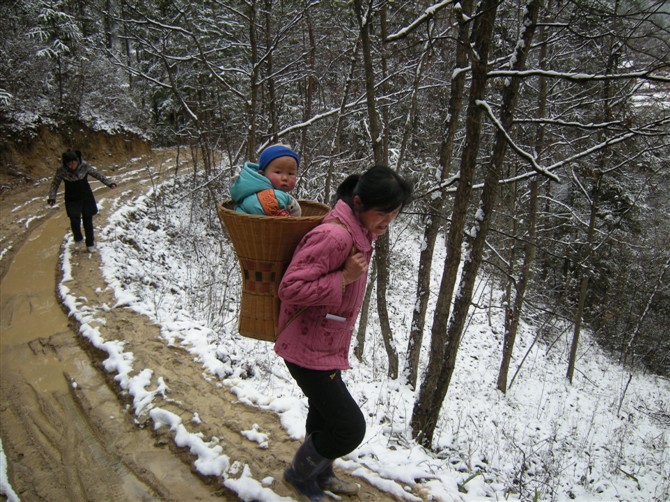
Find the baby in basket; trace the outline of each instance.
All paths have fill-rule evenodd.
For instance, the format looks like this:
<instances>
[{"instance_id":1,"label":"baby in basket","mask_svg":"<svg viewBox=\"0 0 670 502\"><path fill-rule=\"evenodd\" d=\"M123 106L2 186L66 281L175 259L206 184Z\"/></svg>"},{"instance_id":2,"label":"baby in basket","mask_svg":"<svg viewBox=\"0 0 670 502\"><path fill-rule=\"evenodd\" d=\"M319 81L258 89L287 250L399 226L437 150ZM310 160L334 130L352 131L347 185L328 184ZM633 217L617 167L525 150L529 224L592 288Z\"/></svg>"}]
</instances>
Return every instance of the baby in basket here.
<instances>
[{"instance_id":1,"label":"baby in basket","mask_svg":"<svg viewBox=\"0 0 670 502\"><path fill-rule=\"evenodd\" d=\"M288 194L295 186L300 159L299 155L291 149L283 145L276 144L267 147L260 154L258 164L246 161L243 168L231 187L231 196L235 204L235 210L242 213L272 216L292 216L296 217L301 215L301 209L296 199Z\"/></svg>"}]
</instances>

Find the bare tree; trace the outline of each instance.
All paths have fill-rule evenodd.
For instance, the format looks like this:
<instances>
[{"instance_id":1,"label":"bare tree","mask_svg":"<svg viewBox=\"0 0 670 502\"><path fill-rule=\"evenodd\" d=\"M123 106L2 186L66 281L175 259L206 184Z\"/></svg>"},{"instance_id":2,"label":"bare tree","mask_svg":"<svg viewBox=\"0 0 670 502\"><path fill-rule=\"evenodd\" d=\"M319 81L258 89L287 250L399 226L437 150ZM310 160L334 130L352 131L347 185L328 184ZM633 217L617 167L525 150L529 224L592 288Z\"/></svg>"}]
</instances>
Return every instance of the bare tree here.
<instances>
[{"instance_id":1,"label":"bare tree","mask_svg":"<svg viewBox=\"0 0 670 502\"><path fill-rule=\"evenodd\" d=\"M471 70L471 86L466 119L466 137L461 163L458 186L454 203L452 221L447 240L447 256L434 314L431 336L431 349L429 362L415 402L411 422L414 436L422 445L430 445L437 422L437 418L449 384L444 378L444 366L447 355L447 340L445 336L452 295L458 269L460 265L462 240L476 166L476 162L481 136L481 120L483 111L478 102L485 96L489 53L498 3L493 0L485 0L478 5L472 32L472 43L473 50L470 54Z\"/></svg>"},{"instance_id":2,"label":"bare tree","mask_svg":"<svg viewBox=\"0 0 670 502\"><path fill-rule=\"evenodd\" d=\"M439 163L441 170L438 183L443 186L437 197L427 204L427 216L424 222L423 246L420 254L417 280L416 305L413 311L408 344L408 354L406 362L406 374L409 385L414 388L417 382L421 349L430 293L430 277L436 240L440 229L444 224L444 211L446 195L446 181L450 173L454 152L455 137L459 127L467 74L468 56L467 47L469 42L473 0L466 0L461 3L461 9L455 12L458 28L458 36L455 48L455 60L449 100L446 114L445 129L441 143ZM435 346L440 344L435 339Z\"/></svg>"},{"instance_id":3,"label":"bare tree","mask_svg":"<svg viewBox=\"0 0 670 502\"><path fill-rule=\"evenodd\" d=\"M497 389L506 394L508 386L508 374L525 299L526 293L532 273L532 265L535 260L537 232L539 184L538 178L533 178L530 182L530 191L526 224L527 232L523 246L523 261L517 278L514 278L514 251L516 246L512 243L510 253L508 277L508 284L506 288L507 304L505 310L505 318L502 357L497 382ZM541 118L546 116L547 104L547 79L541 76L538 80L538 99L537 116ZM540 47L538 68L546 68L547 50L547 39L545 27L541 24L538 28L538 38ZM535 154L539 159L544 148L545 128L543 124L539 124L536 129L535 140L533 147ZM545 11L544 20L548 23L554 2L550 1Z\"/></svg>"},{"instance_id":4,"label":"bare tree","mask_svg":"<svg viewBox=\"0 0 670 502\"><path fill-rule=\"evenodd\" d=\"M365 8L360 0L355 0L353 4L361 33L361 45L363 56L366 96L370 134L375 164L388 164L388 153L385 147L387 143L376 105L374 66L372 54L372 42L370 34L370 25L373 13L371 4ZM386 290L389 279L389 238L388 233L379 238L376 243L374 260L377 278L376 285L377 310L380 322L381 332L389 363L388 372L389 378L398 378L399 366L398 357L393 338L386 301Z\"/></svg>"}]
</instances>

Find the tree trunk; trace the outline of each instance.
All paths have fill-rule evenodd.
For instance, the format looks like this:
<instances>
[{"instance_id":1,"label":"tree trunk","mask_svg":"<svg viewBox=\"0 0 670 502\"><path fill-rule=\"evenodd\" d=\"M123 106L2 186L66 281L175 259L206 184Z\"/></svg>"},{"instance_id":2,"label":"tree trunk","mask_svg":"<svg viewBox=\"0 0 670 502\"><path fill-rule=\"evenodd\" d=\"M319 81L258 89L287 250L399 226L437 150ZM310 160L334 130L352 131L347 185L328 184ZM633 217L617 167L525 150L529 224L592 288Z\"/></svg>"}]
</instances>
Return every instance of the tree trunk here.
<instances>
[{"instance_id":1,"label":"tree trunk","mask_svg":"<svg viewBox=\"0 0 670 502\"><path fill-rule=\"evenodd\" d=\"M538 191L538 179L531 180L530 192L527 240L524 247L524 257L519 279L516 284L513 304L512 297L507 297L510 304L506 311L505 330L502 359L497 382L497 389L506 394L507 388L507 378L522 309L525 297L526 290L531 274L531 266L535 258L536 242Z\"/></svg>"},{"instance_id":2,"label":"tree trunk","mask_svg":"<svg viewBox=\"0 0 670 502\"><path fill-rule=\"evenodd\" d=\"M462 253L461 247L476 165L476 161L481 137L481 123L482 109L475 103L485 96L488 55L498 3L494 0L484 0L479 6L472 32L472 45L475 51L481 57L472 59L471 83L466 120L465 145L462 153L459 180L455 198L451 224L447 239L447 256L442 276L433 318L430 357L414 406L411 424L414 438L422 444L430 446L436 422L436 417L442 405L439 388L442 367L445 355L446 331L454 285Z\"/></svg>"},{"instance_id":3,"label":"tree trunk","mask_svg":"<svg viewBox=\"0 0 670 502\"><path fill-rule=\"evenodd\" d=\"M586 250L585 255L582 261L579 265L580 269L580 282L577 309L575 313L573 336L570 349L566 378L572 385L576 362L580 335L589 283L589 266L585 263L591 260L591 252L595 235L596 218L599 207L599 197L601 176L599 175L594 185L591 202L591 210L587 235Z\"/></svg>"},{"instance_id":4,"label":"tree trunk","mask_svg":"<svg viewBox=\"0 0 670 502\"><path fill-rule=\"evenodd\" d=\"M249 38L251 57L250 67L249 98L246 106L247 124L247 152L246 156L248 160L256 159L256 123L258 92L259 69L258 64L258 47L256 25L256 10L255 1L248 3L249 33Z\"/></svg>"},{"instance_id":5,"label":"tree trunk","mask_svg":"<svg viewBox=\"0 0 670 502\"><path fill-rule=\"evenodd\" d=\"M423 73L424 62L428 57L430 46L429 42L424 43L424 50L421 55L415 71L412 87L412 93L410 99L410 106L406 118L399 149L398 157L396 163L396 169L400 170L402 166L409 141L412 136L413 126L418 106L419 87Z\"/></svg>"},{"instance_id":6,"label":"tree trunk","mask_svg":"<svg viewBox=\"0 0 670 502\"><path fill-rule=\"evenodd\" d=\"M387 152L385 147L386 143L376 107L374 69L370 32L371 12L364 12L360 0L355 0L354 5L359 23L365 76L366 99L374 159L376 164L387 164ZM377 270L377 303L381 332L389 363L389 376L396 379L398 375L398 357L393 338L387 309L386 292L388 281L389 251L389 232L377 239L374 258Z\"/></svg>"},{"instance_id":7,"label":"tree trunk","mask_svg":"<svg viewBox=\"0 0 670 502\"><path fill-rule=\"evenodd\" d=\"M512 302L512 288L510 287L508 297L508 308L506 309L505 328L502 357L497 382L497 389L504 393L508 390L508 375L526 291L531 275L531 266L535 259L536 249L539 182L535 177L530 184L530 197L528 205L528 229L524 252L523 262L519 278L514 289L514 301ZM545 118L547 103L547 85L545 77L540 77L538 84L538 103L537 118ZM545 70L547 53L546 34L543 25L538 28L540 46L539 67ZM534 148L534 152L542 152L544 148L544 125L539 125L537 129ZM552 13L551 0L545 12ZM546 13L545 18L550 17Z\"/></svg>"},{"instance_id":8,"label":"tree trunk","mask_svg":"<svg viewBox=\"0 0 670 502\"><path fill-rule=\"evenodd\" d=\"M430 278L435 245L438 233L444 222L443 216L445 199L445 194L443 189L440 197L430 203L428 209L428 219L424 224L423 247L420 254L415 306L413 312L407 350L408 354L405 369L408 384L415 389L418 378L418 369L426 316L430 295ZM458 129L467 74L465 70L468 65L466 49L470 35L469 28L471 23L467 21L472 12L472 0L465 0L462 4L464 15L458 16L459 26L458 41L455 47L455 70L453 75L447 114L446 126L440 149L440 162L441 170L440 181L444 181L449 176L453 155L454 139Z\"/></svg>"},{"instance_id":9,"label":"tree trunk","mask_svg":"<svg viewBox=\"0 0 670 502\"><path fill-rule=\"evenodd\" d=\"M316 53L316 44L312 20L309 9L306 14L308 48L306 58L306 66L309 70L305 78L305 104L303 114L303 121L305 122L311 118L313 114L313 105L316 77L315 79L316 69L315 55ZM308 128L303 128L301 135L301 140L300 149L302 169L304 173L309 165L309 158L307 149L308 141Z\"/></svg>"},{"instance_id":10,"label":"tree trunk","mask_svg":"<svg viewBox=\"0 0 670 502\"><path fill-rule=\"evenodd\" d=\"M575 314L574 328L570 351L566 377L572 385L576 362L580 335L590 278L591 268L589 264L593 256L597 216L600 208L600 193L603 174L606 170L608 162L607 148L600 152L598 166L593 172L594 180L590 203L590 214L585 251L579 265L580 283L577 310ZM612 110L611 106L612 94L612 83L606 79L603 83L602 97L603 101L603 119L609 122L612 118ZM606 69L606 73L610 74L614 72L618 56L618 49L614 49L618 42L614 42L610 47L610 51Z\"/></svg>"},{"instance_id":11,"label":"tree trunk","mask_svg":"<svg viewBox=\"0 0 670 502\"><path fill-rule=\"evenodd\" d=\"M388 233L377 240L375 252L375 259L377 274L377 307L382 337L388 360L388 377L392 379L398 379L399 365L397 352L393 338L393 334L389 318L386 302L386 291L389 279L389 242Z\"/></svg>"},{"instance_id":12,"label":"tree trunk","mask_svg":"<svg viewBox=\"0 0 670 502\"><path fill-rule=\"evenodd\" d=\"M365 79L366 102L367 106L369 125L374 161L377 165L386 163L383 146L381 126L376 108L375 91L374 65L372 57L372 52L370 32L370 12L363 12L363 8L361 0L354 0L354 6L359 25L364 67Z\"/></svg>"},{"instance_id":13,"label":"tree trunk","mask_svg":"<svg viewBox=\"0 0 670 502\"><path fill-rule=\"evenodd\" d=\"M105 47L109 50L113 50L114 46L114 36L113 29L114 21L112 9L112 5L111 0L105 0L104 3L103 19L103 23L105 38Z\"/></svg>"},{"instance_id":14,"label":"tree trunk","mask_svg":"<svg viewBox=\"0 0 670 502\"><path fill-rule=\"evenodd\" d=\"M269 124L269 131L267 131L271 142L276 142L279 129L275 81L273 74L273 54L271 48L273 45L273 37L272 8L273 0L265 0L264 16L265 26L265 46L267 51L267 55L264 59L265 67L265 77L267 80L267 103L264 104L267 106L267 113ZM256 58L252 59L255 63Z\"/></svg>"},{"instance_id":15,"label":"tree trunk","mask_svg":"<svg viewBox=\"0 0 670 502\"><path fill-rule=\"evenodd\" d=\"M447 344L444 349L442 363L436 372L437 377L432 388L427 386L427 379L422 384L420 398L415 405L412 423L415 436L419 442L425 445L431 445L440 410L451 380L462 335L472 298L472 294L482 258L486 239L496 202L499 181L507 145L506 134L511 128L520 79L512 77L510 82L503 90L500 121L503 130L497 131L492 155L486 174L478 213L475 219L474 233L468 234L466 241L468 252L465 259L458 293L455 298L453 312L447 328ZM472 60L473 88L476 73L479 78L486 76L488 55L498 3L486 0L481 3L482 14L481 21L483 25L480 30L475 24L473 31L477 38L475 42L475 52L480 57ZM517 44L513 67L520 70L524 67L536 25L537 14L540 0L531 0L528 4L523 24L522 43ZM478 119L478 127L472 130L478 151L479 139L481 135L481 118ZM479 108L477 101L473 102L471 96L471 104Z\"/></svg>"},{"instance_id":16,"label":"tree trunk","mask_svg":"<svg viewBox=\"0 0 670 502\"><path fill-rule=\"evenodd\" d=\"M365 348L365 335L367 330L369 311L372 295L376 281L376 277L377 271L375 262L373 260L372 265L372 269L370 273L365 295L362 305L358 328L356 338L357 342L354 351L355 358L362 362Z\"/></svg>"},{"instance_id":17,"label":"tree trunk","mask_svg":"<svg viewBox=\"0 0 670 502\"><path fill-rule=\"evenodd\" d=\"M349 72L346 80L344 89L340 103L340 107L337 119L336 127L330 149L330 156L326 176L326 182L324 192L324 200L327 204L331 197L331 187L333 175L334 159L341 153L341 138L344 121L343 119L346 105L354 77L357 59L357 54L360 43L360 35L356 40L351 51L350 66Z\"/></svg>"}]
</instances>

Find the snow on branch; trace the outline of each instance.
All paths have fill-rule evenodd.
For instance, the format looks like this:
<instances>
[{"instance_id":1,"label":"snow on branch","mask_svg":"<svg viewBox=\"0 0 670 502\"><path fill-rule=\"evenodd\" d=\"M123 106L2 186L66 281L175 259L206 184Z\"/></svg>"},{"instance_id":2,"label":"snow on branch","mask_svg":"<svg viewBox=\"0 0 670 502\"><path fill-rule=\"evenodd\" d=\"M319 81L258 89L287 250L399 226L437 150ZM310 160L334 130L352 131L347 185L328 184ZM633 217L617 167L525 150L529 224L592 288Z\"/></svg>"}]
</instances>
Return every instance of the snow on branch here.
<instances>
[{"instance_id":1,"label":"snow on branch","mask_svg":"<svg viewBox=\"0 0 670 502\"><path fill-rule=\"evenodd\" d=\"M495 126L504 136L509 145L519 156L528 161L533 169L538 173L543 175L556 182L560 182L560 178L538 164L534 156L524 150L514 142L500 122L498 121L490 107L484 100L477 100L476 104L484 109Z\"/></svg>"},{"instance_id":2,"label":"snow on branch","mask_svg":"<svg viewBox=\"0 0 670 502\"><path fill-rule=\"evenodd\" d=\"M643 79L661 82L670 82L670 77L654 74L652 70L615 74L594 74L580 73L562 72L538 69L530 69L528 70L496 70L488 72L488 77L521 77L540 76L552 78L558 78L578 82L626 79Z\"/></svg>"},{"instance_id":3,"label":"snow on branch","mask_svg":"<svg viewBox=\"0 0 670 502\"><path fill-rule=\"evenodd\" d=\"M317 114L301 122L292 124L279 131L276 135L277 139L283 137L292 132L301 130L322 120L342 112L344 110L349 110L360 105L364 98L364 94L353 101L344 105L333 108L322 113ZM265 147L269 143L269 141L261 147Z\"/></svg>"},{"instance_id":4,"label":"snow on branch","mask_svg":"<svg viewBox=\"0 0 670 502\"><path fill-rule=\"evenodd\" d=\"M617 136L607 139L602 142L546 167L544 170L548 172L554 171L580 159L586 157L606 148L630 139L634 137L651 134L663 134L653 131L658 127L670 124L670 117L668 117L648 124L643 127L628 131ZM529 172L499 181L500 185L516 182L536 176L537 172ZM483 187L483 184L473 185L473 189L479 189ZM455 191L455 188L447 190L449 192Z\"/></svg>"},{"instance_id":5,"label":"snow on branch","mask_svg":"<svg viewBox=\"0 0 670 502\"><path fill-rule=\"evenodd\" d=\"M454 175L446 179L440 180L436 185L431 187L427 189L423 192L415 195L413 198L414 200L421 199L430 195L432 199L440 196L438 195L432 195L436 193L436 192L444 190L446 194L454 191L457 189L449 189L447 188L456 183L460 180L460 171Z\"/></svg>"},{"instance_id":6,"label":"snow on branch","mask_svg":"<svg viewBox=\"0 0 670 502\"><path fill-rule=\"evenodd\" d=\"M452 0L444 0L425 9L424 13L412 22L395 33L388 36L385 40L387 42L395 41L406 37L407 36L425 22L434 17L437 12L451 4L459 5L459 2Z\"/></svg>"},{"instance_id":7,"label":"snow on branch","mask_svg":"<svg viewBox=\"0 0 670 502\"><path fill-rule=\"evenodd\" d=\"M591 147L568 158L553 164L547 167L547 170L554 170L576 160L594 153L608 147L622 142L634 137L647 134L655 128L659 126L670 124L670 117L651 123L643 127L630 130L617 136L607 139L602 142Z\"/></svg>"},{"instance_id":8,"label":"snow on branch","mask_svg":"<svg viewBox=\"0 0 670 502\"><path fill-rule=\"evenodd\" d=\"M498 184L503 185L517 182L531 178L540 173L560 182L560 179L550 172L563 167L584 157L586 157L606 148L637 136L653 134L663 134L656 131L657 128L670 124L670 117L667 117L633 130L630 130L617 136L607 139L585 150L578 152L571 156L546 167L540 167L532 156L515 145L505 132L506 137L512 146L518 148L520 155L527 159L530 159L534 165L534 170L513 177L500 180ZM435 186L430 188L415 198L421 198L427 196L440 190L444 190L445 193L454 193L458 188L450 186L460 181L460 173L458 173L446 180L441 181ZM485 108L496 126L501 128L501 124L494 118L492 112L486 103L482 102L477 103ZM483 183L473 185L473 189L477 190L483 188ZM536 165L539 169L535 170Z\"/></svg>"}]
</instances>

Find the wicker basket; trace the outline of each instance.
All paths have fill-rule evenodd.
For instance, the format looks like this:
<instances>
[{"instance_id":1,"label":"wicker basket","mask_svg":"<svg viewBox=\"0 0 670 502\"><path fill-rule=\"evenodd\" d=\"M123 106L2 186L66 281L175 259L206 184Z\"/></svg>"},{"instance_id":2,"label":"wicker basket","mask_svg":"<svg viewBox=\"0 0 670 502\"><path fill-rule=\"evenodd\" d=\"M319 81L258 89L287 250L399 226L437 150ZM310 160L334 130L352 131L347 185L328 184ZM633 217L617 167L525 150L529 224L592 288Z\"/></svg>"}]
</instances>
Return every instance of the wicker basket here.
<instances>
[{"instance_id":1,"label":"wicker basket","mask_svg":"<svg viewBox=\"0 0 670 502\"><path fill-rule=\"evenodd\" d=\"M243 336L274 342L278 333L276 332L279 310L278 288L281 278L289 263L296 247L303 236L321 222L330 209L327 205L311 201L299 200L302 212L302 217L272 217L246 214L234 211L233 201L227 201L217 205L218 216L224 224L237 256L242 274L242 293L238 332Z\"/></svg>"}]
</instances>

